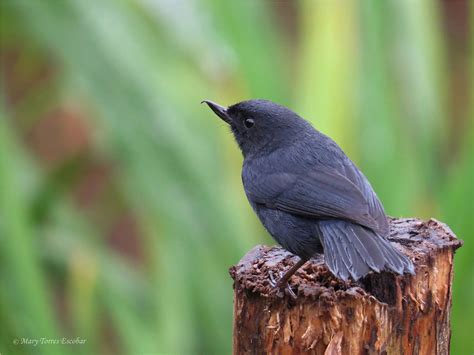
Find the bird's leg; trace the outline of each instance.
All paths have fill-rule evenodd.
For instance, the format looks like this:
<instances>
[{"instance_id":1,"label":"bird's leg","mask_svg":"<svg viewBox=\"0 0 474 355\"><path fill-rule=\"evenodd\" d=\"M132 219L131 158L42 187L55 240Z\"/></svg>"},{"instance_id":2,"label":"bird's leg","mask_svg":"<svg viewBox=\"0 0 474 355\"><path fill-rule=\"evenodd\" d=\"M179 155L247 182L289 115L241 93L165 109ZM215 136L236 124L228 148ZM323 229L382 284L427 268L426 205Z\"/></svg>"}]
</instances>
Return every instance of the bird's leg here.
<instances>
[{"instance_id":1,"label":"bird's leg","mask_svg":"<svg viewBox=\"0 0 474 355\"><path fill-rule=\"evenodd\" d=\"M287 284L290 278L308 259L304 258L301 258L298 262L289 269L280 279L276 284L275 287L276 289L280 289L284 288Z\"/></svg>"}]
</instances>

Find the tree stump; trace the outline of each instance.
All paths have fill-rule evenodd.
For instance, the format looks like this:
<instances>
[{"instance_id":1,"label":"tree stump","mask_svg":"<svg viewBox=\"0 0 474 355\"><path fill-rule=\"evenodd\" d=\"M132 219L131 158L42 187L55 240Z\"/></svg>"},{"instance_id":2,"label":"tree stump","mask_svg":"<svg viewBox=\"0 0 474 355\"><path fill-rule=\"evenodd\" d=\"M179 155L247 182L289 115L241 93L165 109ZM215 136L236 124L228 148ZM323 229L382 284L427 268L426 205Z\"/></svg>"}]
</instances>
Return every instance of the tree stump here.
<instances>
[{"instance_id":1,"label":"tree stump","mask_svg":"<svg viewBox=\"0 0 474 355\"><path fill-rule=\"evenodd\" d=\"M463 244L446 225L433 219L426 222L416 219L391 219L390 241L414 261L416 275L397 275L387 272L370 274L357 282L352 281L344 282L335 278L325 266L323 256L316 256L304 265L291 279L289 284L296 298L287 290L282 294L274 294L270 282L269 270L275 275L282 273L298 261L297 257L279 247L256 246L238 264L229 270L234 282L234 315L233 348L234 354L398 354L449 354L450 336L450 314L454 251Z\"/></svg>"}]
</instances>

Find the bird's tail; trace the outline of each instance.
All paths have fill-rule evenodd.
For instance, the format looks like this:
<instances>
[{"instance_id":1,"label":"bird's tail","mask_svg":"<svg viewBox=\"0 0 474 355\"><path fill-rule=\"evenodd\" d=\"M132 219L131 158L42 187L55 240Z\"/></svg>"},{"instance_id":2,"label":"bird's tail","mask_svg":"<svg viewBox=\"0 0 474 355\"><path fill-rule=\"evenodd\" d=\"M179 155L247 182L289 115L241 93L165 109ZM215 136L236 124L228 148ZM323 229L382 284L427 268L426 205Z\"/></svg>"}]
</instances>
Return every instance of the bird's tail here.
<instances>
[{"instance_id":1,"label":"bird's tail","mask_svg":"<svg viewBox=\"0 0 474 355\"><path fill-rule=\"evenodd\" d=\"M406 272L414 274L414 267L410 259L395 248L388 240L372 231L362 226L343 221L327 220L319 223L326 264L334 275L344 280L348 280L349 276L357 280L372 271L379 272L383 270L391 270L399 274Z\"/></svg>"}]
</instances>

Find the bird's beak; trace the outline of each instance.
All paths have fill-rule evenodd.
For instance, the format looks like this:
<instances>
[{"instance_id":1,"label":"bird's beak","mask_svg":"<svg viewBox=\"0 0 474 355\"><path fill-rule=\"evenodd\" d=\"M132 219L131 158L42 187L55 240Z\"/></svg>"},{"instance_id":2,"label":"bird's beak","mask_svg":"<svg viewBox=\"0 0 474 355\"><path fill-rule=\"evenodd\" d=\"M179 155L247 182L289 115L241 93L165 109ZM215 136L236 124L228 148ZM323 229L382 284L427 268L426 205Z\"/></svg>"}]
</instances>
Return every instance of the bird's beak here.
<instances>
[{"instance_id":1,"label":"bird's beak","mask_svg":"<svg viewBox=\"0 0 474 355\"><path fill-rule=\"evenodd\" d=\"M204 100L200 103L206 103L212 110L212 111L224 121L229 124L233 123L230 117L227 112L227 109L211 101L207 100Z\"/></svg>"}]
</instances>

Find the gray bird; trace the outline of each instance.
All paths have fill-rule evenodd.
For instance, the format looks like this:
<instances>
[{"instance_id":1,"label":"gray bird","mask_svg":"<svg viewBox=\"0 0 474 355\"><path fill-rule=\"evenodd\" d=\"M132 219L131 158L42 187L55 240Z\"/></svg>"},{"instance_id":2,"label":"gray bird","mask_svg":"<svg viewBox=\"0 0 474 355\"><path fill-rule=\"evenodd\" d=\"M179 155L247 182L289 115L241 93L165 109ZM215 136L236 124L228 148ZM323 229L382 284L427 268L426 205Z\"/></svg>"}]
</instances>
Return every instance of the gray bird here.
<instances>
[{"instance_id":1,"label":"gray bird","mask_svg":"<svg viewBox=\"0 0 474 355\"><path fill-rule=\"evenodd\" d=\"M310 258L317 253L324 253L326 265L335 276L345 281L351 278L357 280L373 271L390 270L398 274L414 273L413 263L388 241L389 225L382 205L367 179L336 143L289 109L266 100L251 100L241 102L226 108L205 99L206 104L223 120L229 125L244 157L242 179L246 195L253 209L266 229L283 248L301 258L275 285L279 288L284 287L292 275Z\"/></svg>"}]
</instances>

